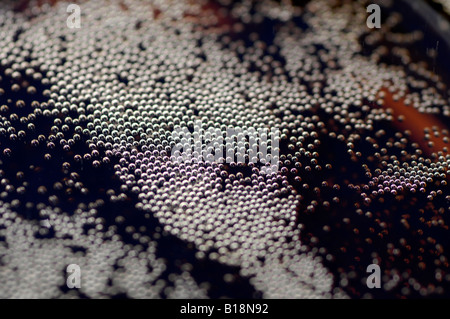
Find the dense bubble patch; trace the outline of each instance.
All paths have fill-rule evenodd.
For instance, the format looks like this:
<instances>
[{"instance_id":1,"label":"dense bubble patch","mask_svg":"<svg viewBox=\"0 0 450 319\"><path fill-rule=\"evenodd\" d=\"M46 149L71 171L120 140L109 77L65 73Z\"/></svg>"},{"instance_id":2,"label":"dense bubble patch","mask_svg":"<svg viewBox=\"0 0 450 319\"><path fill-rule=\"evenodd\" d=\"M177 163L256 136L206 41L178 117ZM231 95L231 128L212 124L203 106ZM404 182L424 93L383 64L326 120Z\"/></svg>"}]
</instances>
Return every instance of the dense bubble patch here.
<instances>
[{"instance_id":1,"label":"dense bubble patch","mask_svg":"<svg viewBox=\"0 0 450 319\"><path fill-rule=\"evenodd\" d=\"M0 3L0 297L89 298L216 298L220 297L313 298L447 296L450 277L447 251L449 247L448 142L449 95L445 81L426 63L408 50L423 38L422 32L401 29L402 14L390 10L379 31L366 28L366 7L359 3L317 1L296 5L266 1L124 1L91 0L79 2L82 14L81 29L66 27L68 2L45 3L33 1L19 10L12 1ZM187 127L191 132L200 121L204 134L209 127L222 132L231 127L280 130L279 172L263 175L260 165L193 161L173 161L171 150L183 141L173 135L174 130ZM383 289L373 290L366 288L366 267L375 262L382 270ZM83 278L80 290L66 287L66 268L70 264L79 264ZM237 144L237 152L248 147Z\"/></svg>"}]
</instances>

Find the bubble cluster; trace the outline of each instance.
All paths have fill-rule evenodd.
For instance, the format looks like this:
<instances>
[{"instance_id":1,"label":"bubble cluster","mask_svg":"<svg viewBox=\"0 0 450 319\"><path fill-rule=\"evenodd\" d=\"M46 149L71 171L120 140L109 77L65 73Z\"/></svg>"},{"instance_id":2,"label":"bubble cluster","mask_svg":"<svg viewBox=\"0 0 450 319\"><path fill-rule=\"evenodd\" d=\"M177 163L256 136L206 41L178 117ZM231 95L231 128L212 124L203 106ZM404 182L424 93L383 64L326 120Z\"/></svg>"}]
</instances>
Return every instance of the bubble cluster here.
<instances>
[{"instance_id":1,"label":"bubble cluster","mask_svg":"<svg viewBox=\"0 0 450 319\"><path fill-rule=\"evenodd\" d=\"M182 298L231 297L299 298L394 297L443 295L450 279L446 251L448 247L448 148L449 93L444 80L407 49L424 38L420 31L403 31L400 13L390 12L379 31L366 28L366 8L358 3L312 1L300 6L270 1L211 2L169 1L81 1L81 29L66 27L67 3L43 4L33 1L19 10L7 2L0 4L0 209L0 297ZM204 131L211 127L223 131L231 127L280 129L279 172L263 175L260 165L173 161L171 151L182 140L174 138L173 131L182 127L192 131L199 121ZM374 293L365 284L367 265L377 262L383 270L383 289ZM71 290L65 286L66 266L78 263L82 273L82 288ZM409 125L418 119L422 127Z\"/></svg>"}]
</instances>

